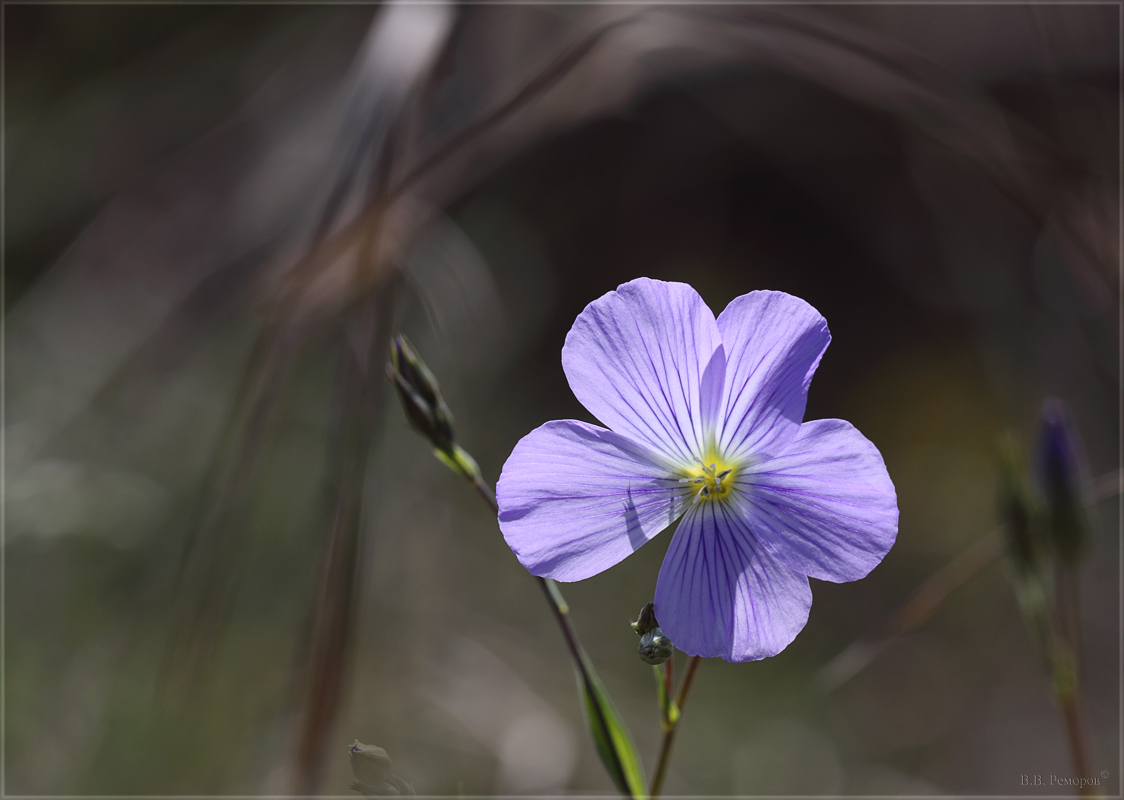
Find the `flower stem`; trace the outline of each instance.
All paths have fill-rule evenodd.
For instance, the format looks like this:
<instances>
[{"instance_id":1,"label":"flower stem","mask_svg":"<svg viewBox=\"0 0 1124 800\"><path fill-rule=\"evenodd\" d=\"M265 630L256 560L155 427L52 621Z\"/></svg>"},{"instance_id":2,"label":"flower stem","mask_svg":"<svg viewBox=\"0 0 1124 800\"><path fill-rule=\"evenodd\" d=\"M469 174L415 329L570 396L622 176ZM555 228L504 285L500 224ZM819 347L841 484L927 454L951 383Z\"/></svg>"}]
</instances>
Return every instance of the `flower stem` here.
<instances>
[{"instance_id":1,"label":"flower stem","mask_svg":"<svg viewBox=\"0 0 1124 800\"><path fill-rule=\"evenodd\" d=\"M494 513L498 514L498 504L492 491L480 477L476 477L472 482L474 488L481 497Z\"/></svg>"},{"instance_id":2,"label":"flower stem","mask_svg":"<svg viewBox=\"0 0 1124 800\"><path fill-rule=\"evenodd\" d=\"M952 594L985 569L998 561L1003 553L1003 526L999 526L977 540L922 584L899 611L882 623L872 634L853 642L819 672L820 684L828 691L834 690L863 670L892 642L911 633L927 621ZM1107 499L1120 495L1124 471L1118 469L1094 479L1087 487L1083 499L1084 507L1091 507Z\"/></svg>"},{"instance_id":3,"label":"flower stem","mask_svg":"<svg viewBox=\"0 0 1124 800\"><path fill-rule=\"evenodd\" d=\"M1081 656L1080 632L1078 610L1078 589L1076 572L1061 565L1055 579L1057 610L1055 657L1053 667L1054 675L1055 697L1063 716L1075 776L1085 777L1090 776L1087 740L1082 712L1080 668ZM1079 793L1086 797L1098 796L1091 785L1083 785Z\"/></svg>"},{"instance_id":4,"label":"flower stem","mask_svg":"<svg viewBox=\"0 0 1124 800\"><path fill-rule=\"evenodd\" d=\"M578 637L571 624L569 616L569 607L558 588L556 582L551 579L534 576L545 596L566 643L587 695L592 696L598 684L590 672L586 657L581 647ZM481 477L477 476L472 479L473 487L494 513L499 513L498 505L494 494ZM603 711L599 704L595 702L590 704L590 713L597 716L596 725L599 730L609 730L609 720L605 719ZM616 768L623 773L624 767L617 758ZM616 750L612 751L616 759Z\"/></svg>"},{"instance_id":5,"label":"flower stem","mask_svg":"<svg viewBox=\"0 0 1124 800\"><path fill-rule=\"evenodd\" d=\"M1080 777L1086 777L1090 775L1083 721L1079 705L1079 694L1075 691L1058 698L1064 719L1074 774ZM1084 784L1079 792L1083 797L1096 797L1097 793L1091 785Z\"/></svg>"},{"instance_id":6,"label":"flower stem","mask_svg":"<svg viewBox=\"0 0 1124 800\"><path fill-rule=\"evenodd\" d=\"M576 663L582 666L581 649L576 634L570 623L568 606L553 580L535 576L545 595L570 651ZM472 482L476 491L488 505L494 513L498 513L498 504L493 493L482 478L477 477Z\"/></svg>"},{"instance_id":7,"label":"flower stem","mask_svg":"<svg viewBox=\"0 0 1124 800\"><path fill-rule=\"evenodd\" d=\"M649 794L653 800L658 797L661 791L666 774L676 730L678 726L678 721L664 733L656 769L653 777ZM680 721L682 710L699 664L702 660L700 656L692 656L675 700L676 705L680 712Z\"/></svg>"}]
</instances>

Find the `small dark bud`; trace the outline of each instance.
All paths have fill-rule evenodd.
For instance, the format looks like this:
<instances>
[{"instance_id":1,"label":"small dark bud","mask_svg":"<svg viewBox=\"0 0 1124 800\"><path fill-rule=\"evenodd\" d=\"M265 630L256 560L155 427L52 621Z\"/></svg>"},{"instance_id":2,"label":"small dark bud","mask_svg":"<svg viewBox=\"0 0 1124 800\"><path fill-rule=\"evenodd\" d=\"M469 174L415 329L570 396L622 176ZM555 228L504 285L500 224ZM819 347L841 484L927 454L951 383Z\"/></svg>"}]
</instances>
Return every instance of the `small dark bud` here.
<instances>
[{"instance_id":1,"label":"small dark bud","mask_svg":"<svg viewBox=\"0 0 1124 800\"><path fill-rule=\"evenodd\" d=\"M1060 399L1050 398L1044 403L1041 414L1041 424L1034 456L1035 474L1046 502L1047 527L1052 546L1058 557L1065 564L1074 564L1085 550L1089 533L1089 524L1082 497L1084 474L1080 443L1067 406Z\"/></svg>"},{"instance_id":2,"label":"small dark bud","mask_svg":"<svg viewBox=\"0 0 1124 800\"><path fill-rule=\"evenodd\" d=\"M452 414L441 395L437 381L404 335L398 333L393 340L387 371L397 390L405 413L412 427L428 439L437 451L451 453L455 448Z\"/></svg>"},{"instance_id":3,"label":"small dark bud","mask_svg":"<svg viewBox=\"0 0 1124 800\"><path fill-rule=\"evenodd\" d=\"M655 627L641 636L640 643L638 647L638 654L643 661L651 665L658 665L667 661L674 654L674 646L669 638L665 636L660 627Z\"/></svg>"},{"instance_id":4,"label":"small dark bud","mask_svg":"<svg viewBox=\"0 0 1124 800\"><path fill-rule=\"evenodd\" d=\"M658 625L654 612L654 603L649 602L642 608L638 618L635 622L631 623L631 625L638 635L642 636L650 631Z\"/></svg>"},{"instance_id":5,"label":"small dark bud","mask_svg":"<svg viewBox=\"0 0 1124 800\"><path fill-rule=\"evenodd\" d=\"M643 607L637 620L630 625L641 638L638 650L641 659L650 665L657 665L665 662L674 654L674 647L671 641L658 626L654 611L654 604L650 602Z\"/></svg>"}]
</instances>

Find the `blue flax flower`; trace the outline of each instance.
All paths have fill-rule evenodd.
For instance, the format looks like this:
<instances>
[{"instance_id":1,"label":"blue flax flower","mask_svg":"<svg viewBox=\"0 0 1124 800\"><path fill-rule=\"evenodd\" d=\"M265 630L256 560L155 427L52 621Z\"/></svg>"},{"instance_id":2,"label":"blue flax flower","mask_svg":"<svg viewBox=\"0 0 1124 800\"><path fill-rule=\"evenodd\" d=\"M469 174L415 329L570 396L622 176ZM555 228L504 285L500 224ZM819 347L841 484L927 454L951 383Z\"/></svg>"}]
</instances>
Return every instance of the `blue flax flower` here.
<instances>
[{"instance_id":1,"label":"blue flax flower","mask_svg":"<svg viewBox=\"0 0 1124 800\"><path fill-rule=\"evenodd\" d=\"M839 420L803 421L809 382L831 338L824 318L804 301L780 292L756 291L733 300L717 319L691 286L639 278L587 305L570 330L562 352L563 369L578 400L610 430L575 420L551 421L522 438L507 461L497 486L500 527L517 558L533 574L562 581L584 580L616 564L681 517L657 580L654 608L662 629L684 653L741 662L772 656L783 650L806 624L812 599L807 576L840 583L863 577L881 561L896 539L898 514L895 491L878 450L849 423Z\"/></svg>"}]
</instances>

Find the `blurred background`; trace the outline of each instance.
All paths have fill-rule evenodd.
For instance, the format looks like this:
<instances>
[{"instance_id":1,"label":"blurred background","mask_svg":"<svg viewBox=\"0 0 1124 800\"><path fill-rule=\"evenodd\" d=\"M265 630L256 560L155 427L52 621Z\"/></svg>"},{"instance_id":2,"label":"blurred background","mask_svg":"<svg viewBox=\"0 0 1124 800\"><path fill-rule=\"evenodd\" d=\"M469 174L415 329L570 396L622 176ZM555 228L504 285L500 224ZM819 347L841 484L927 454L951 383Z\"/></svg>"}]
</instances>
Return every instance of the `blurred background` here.
<instances>
[{"instance_id":1,"label":"blurred background","mask_svg":"<svg viewBox=\"0 0 1124 800\"><path fill-rule=\"evenodd\" d=\"M826 316L834 338L812 385L806 418L846 418L880 448L900 496L900 537L883 564L858 584L814 583L809 625L784 653L760 663L703 662L679 732L667 794L1071 794L1066 788L1021 786L1021 775L1072 776L1062 718L1023 622L1002 558L988 559L919 626L864 658L838 659L879 634L922 583L997 528L997 442L1006 431L1031 444L1045 397L1068 401L1093 479L1119 467L1120 8L1108 5L814 5L810 6L442 6L5 5L5 121L4 792L19 794L348 794L347 746L355 739L387 749L399 775L423 795L613 793L587 736L560 634L484 504L408 429L383 373L388 335L405 330L441 382L462 443L492 484L518 438L551 418L592 419L569 392L559 361L565 333L585 304L636 276L690 282L717 314L732 298L763 287L800 295ZM565 589L575 625L652 770L660 735L651 675L628 624L653 593L668 534L608 572ZM1108 796L1120 793L1120 557L1118 479L1103 480L1079 584L1090 766Z\"/></svg>"}]
</instances>

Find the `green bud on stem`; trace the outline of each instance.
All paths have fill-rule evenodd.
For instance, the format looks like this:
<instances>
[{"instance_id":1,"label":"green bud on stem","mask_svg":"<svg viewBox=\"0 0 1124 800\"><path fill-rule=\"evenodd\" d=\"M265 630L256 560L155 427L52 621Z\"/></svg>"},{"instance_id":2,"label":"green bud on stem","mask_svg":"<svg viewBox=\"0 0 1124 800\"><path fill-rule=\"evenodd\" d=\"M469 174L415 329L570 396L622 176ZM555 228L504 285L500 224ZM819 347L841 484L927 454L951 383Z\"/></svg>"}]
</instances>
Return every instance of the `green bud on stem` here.
<instances>
[{"instance_id":1,"label":"green bud on stem","mask_svg":"<svg viewBox=\"0 0 1124 800\"><path fill-rule=\"evenodd\" d=\"M479 467L471 456L456 444L452 414L441 394L438 382L404 334L397 334L392 341L387 373L393 382L410 425L430 442L438 459L452 470L478 485L482 479Z\"/></svg>"},{"instance_id":2,"label":"green bud on stem","mask_svg":"<svg viewBox=\"0 0 1124 800\"><path fill-rule=\"evenodd\" d=\"M450 452L455 446L455 439L452 415L441 395L436 378L421 359L407 338L401 334L397 334L392 343L387 371L397 390L405 413L412 427L428 439L439 452Z\"/></svg>"},{"instance_id":3,"label":"green bud on stem","mask_svg":"<svg viewBox=\"0 0 1124 800\"><path fill-rule=\"evenodd\" d=\"M348 749L352 769L357 781L349 787L367 797L400 796L411 796L415 794L412 787L407 783L393 774L393 764L385 749L376 746L365 745L356 740Z\"/></svg>"},{"instance_id":4,"label":"green bud on stem","mask_svg":"<svg viewBox=\"0 0 1124 800\"><path fill-rule=\"evenodd\" d=\"M393 764L385 749L376 746L365 745L356 740L349 748L349 756L353 772L357 780L364 784L373 786L388 781L393 773Z\"/></svg>"}]
</instances>

